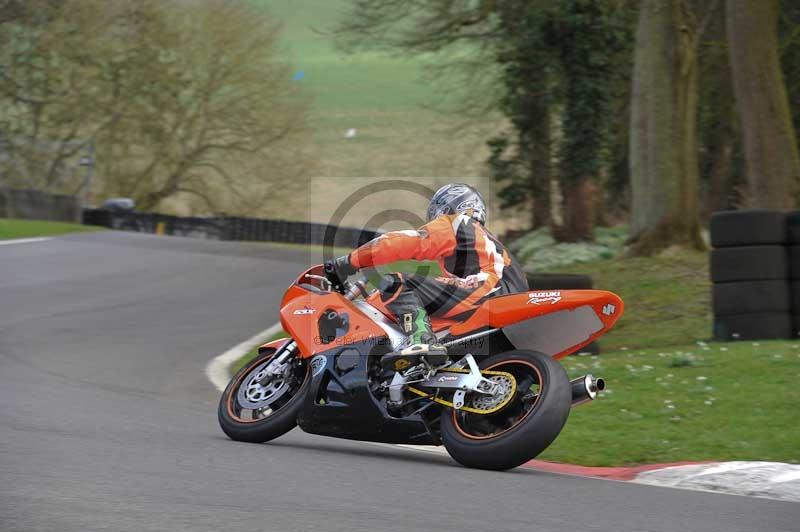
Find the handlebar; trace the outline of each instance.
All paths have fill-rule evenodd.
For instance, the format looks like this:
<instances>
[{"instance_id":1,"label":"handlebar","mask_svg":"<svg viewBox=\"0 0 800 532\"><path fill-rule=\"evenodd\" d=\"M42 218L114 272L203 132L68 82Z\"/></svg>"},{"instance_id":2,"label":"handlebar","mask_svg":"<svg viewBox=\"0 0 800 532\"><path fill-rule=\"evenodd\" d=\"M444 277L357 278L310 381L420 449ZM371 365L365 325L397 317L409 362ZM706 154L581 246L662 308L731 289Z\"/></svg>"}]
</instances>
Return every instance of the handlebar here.
<instances>
[{"instance_id":1,"label":"handlebar","mask_svg":"<svg viewBox=\"0 0 800 532\"><path fill-rule=\"evenodd\" d=\"M360 280L353 283L348 286L345 293L343 294L345 298L351 301L355 299L360 295L367 299L369 295L366 289L366 283Z\"/></svg>"},{"instance_id":2,"label":"handlebar","mask_svg":"<svg viewBox=\"0 0 800 532\"><path fill-rule=\"evenodd\" d=\"M326 261L324 264L323 269L325 276L331 284L334 289L338 292L344 294L346 289L346 280L340 279L333 261Z\"/></svg>"},{"instance_id":3,"label":"handlebar","mask_svg":"<svg viewBox=\"0 0 800 532\"><path fill-rule=\"evenodd\" d=\"M366 283L363 281L357 281L353 283L348 283L346 279L341 279L339 276L333 261L328 261L324 263L323 269L325 276L331 284L332 288L343 295L347 300L353 300L360 295L364 296L365 298L369 295L366 289Z\"/></svg>"}]
</instances>

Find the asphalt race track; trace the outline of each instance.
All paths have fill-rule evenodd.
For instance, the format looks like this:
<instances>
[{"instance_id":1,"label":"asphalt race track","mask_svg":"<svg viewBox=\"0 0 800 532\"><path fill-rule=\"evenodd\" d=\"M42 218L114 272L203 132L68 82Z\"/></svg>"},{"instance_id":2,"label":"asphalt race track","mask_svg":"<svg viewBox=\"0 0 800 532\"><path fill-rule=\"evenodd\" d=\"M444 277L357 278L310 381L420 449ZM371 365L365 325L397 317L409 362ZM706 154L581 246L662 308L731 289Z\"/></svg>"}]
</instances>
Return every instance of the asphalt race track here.
<instances>
[{"instance_id":1,"label":"asphalt race track","mask_svg":"<svg viewBox=\"0 0 800 532\"><path fill-rule=\"evenodd\" d=\"M217 428L216 393L202 371L210 358L277 321L276 302L287 284L309 259L303 252L277 247L108 232L67 236L36 243L0 246L0 530L5 531L279 531L439 530L488 531L799 531L800 504L563 476L522 469L503 474L464 469L444 456L375 444L342 441L294 432L268 445L233 443Z\"/></svg>"}]
</instances>

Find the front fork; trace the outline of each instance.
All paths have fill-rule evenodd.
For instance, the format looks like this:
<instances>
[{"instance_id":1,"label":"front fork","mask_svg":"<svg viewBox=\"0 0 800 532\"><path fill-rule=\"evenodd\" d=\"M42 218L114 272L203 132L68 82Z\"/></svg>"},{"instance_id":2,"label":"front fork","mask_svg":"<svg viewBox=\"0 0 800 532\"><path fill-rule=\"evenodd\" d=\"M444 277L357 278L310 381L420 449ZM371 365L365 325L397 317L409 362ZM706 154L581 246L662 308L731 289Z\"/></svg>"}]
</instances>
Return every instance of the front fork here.
<instances>
[{"instance_id":1,"label":"front fork","mask_svg":"<svg viewBox=\"0 0 800 532\"><path fill-rule=\"evenodd\" d=\"M290 362L297 351L297 343L293 340L291 340L282 346L275 355L270 362L256 377L259 384L263 386L267 384L273 377L280 375L285 375L290 369Z\"/></svg>"}]
</instances>

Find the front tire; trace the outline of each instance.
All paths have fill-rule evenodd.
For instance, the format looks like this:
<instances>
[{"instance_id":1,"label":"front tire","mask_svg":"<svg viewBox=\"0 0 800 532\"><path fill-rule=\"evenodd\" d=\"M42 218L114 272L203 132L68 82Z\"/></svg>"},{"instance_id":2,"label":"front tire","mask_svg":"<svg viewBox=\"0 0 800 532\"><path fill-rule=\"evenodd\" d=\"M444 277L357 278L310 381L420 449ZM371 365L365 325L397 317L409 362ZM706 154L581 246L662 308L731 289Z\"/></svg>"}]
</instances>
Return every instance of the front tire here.
<instances>
[{"instance_id":1,"label":"front tire","mask_svg":"<svg viewBox=\"0 0 800 532\"><path fill-rule=\"evenodd\" d=\"M441 432L444 445L451 457L466 467L493 470L507 470L527 462L543 452L557 437L567 420L571 406L571 388L568 377L561 364L544 354L532 351L515 350L502 353L483 360L479 365L482 370L492 370L512 373L517 383L517 389L510 403L499 412L491 414L477 414L451 409L443 411L441 421Z\"/></svg>"},{"instance_id":2,"label":"front tire","mask_svg":"<svg viewBox=\"0 0 800 532\"><path fill-rule=\"evenodd\" d=\"M271 358L275 354L275 350L271 349L260 354L247 364L233 377L220 398L218 410L218 420L221 428L232 440L255 443L263 443L283 435L293 429L297 423L297 418L303 404L303 400L311 382L311 372L309 366L299 359L294 360L291 373L287 379L287 387L280 397L267 405L263 408L257 408L258 404L242 405L242 386L246 386ZM262 397L267 395L262 392Z\"/></svg>"}]
</instances>

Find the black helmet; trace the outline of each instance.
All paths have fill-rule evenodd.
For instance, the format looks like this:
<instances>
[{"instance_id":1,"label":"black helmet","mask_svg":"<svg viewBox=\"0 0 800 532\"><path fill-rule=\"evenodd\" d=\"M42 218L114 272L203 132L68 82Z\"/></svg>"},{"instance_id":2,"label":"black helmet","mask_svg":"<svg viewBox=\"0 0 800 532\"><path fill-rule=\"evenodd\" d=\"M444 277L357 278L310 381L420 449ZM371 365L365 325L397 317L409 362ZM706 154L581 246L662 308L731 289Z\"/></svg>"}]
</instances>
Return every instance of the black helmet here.
<instances>
[{"instance_id":1,"label":"black helmet","mask_svg":"<svg viewBox=\"0 0 800 532\"><path fill-rule=\"evenodd\" d=\"M434 194L429 205L427 212L427 222L443 215L460 213L465 214L473 218L482 224L485 224L486 216L486 207L483 199L480 193L474 188L464 184L455 183L445 185L438 189Z\"/></svg>"}]
</instances>

